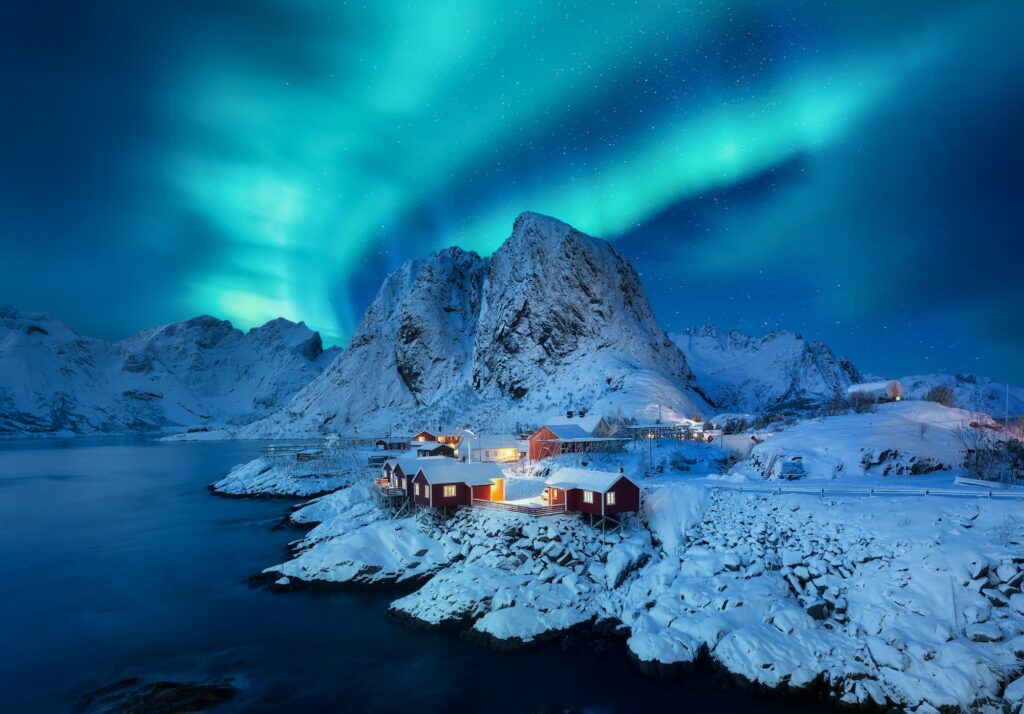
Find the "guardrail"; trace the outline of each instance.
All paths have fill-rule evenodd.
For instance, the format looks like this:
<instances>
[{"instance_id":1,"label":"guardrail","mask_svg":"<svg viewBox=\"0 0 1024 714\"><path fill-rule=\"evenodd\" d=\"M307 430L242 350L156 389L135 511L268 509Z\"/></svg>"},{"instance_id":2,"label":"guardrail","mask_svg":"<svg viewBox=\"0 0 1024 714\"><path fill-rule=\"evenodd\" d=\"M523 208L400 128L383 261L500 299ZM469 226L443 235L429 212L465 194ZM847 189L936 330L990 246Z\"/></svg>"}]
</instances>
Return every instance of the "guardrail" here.
<instances>
[{"instance_id":1,"label":"guardrail","mask_svg":"<svg viewBox=\"0 0 1024 714\"><path fill-rule=\"evenodd\" d=\"M865 488L839 487L781 486L733 484L710 484L713 489L776 495L786 493L818 495L822 497L829 495L882 496L948 496L964 498L1009 498L1024 499L1024 491L994 489L980 490L932 488L916 488L874 487Z\"/></svg>"},{"instance_id":2,"label":"guardrail","mask_svg":"<svg viewBox=\"0 0 1024 714\"><path fill-rule=\"evenodd\" d=\"M492 501L481 499L473 499L472 504L475 507L479 507L518 513L534 516L545 516L565 513L565 505L529 506L499 501Z\"/></svg>"}]
</instances>

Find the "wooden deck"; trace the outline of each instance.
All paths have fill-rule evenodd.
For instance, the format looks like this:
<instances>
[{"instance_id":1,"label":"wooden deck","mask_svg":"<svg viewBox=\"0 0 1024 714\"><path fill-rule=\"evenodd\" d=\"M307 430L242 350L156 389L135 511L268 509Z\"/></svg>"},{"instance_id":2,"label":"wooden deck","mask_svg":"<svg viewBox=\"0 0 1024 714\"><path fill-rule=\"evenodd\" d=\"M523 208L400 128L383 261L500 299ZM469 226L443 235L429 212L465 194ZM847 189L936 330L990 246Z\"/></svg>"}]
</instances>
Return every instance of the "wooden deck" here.
<instances>
[{"instance_id":1,"label":"wooden deck","mask_svg":"<svg viewBox=\"0 0 1024 714\"><path fill-rule=\"evenodd\" d=\"M481 499L473 499L472 504L475 507L487 508L491 509L524 514L538 517L562 514L566 512L564 505L532 506L517 504L501 501L492 501Z\"/></svg>"},{"instance_id":2,"label":"wooden deck","mask_svg":"<svg viewBox=\"0 0 1024 714\"><path fill-rule=\"evenodd\" d=\"M405 489L397 487L391 487L387 480L377 480L376 485L379 495L386 498L398 498L405 497L407 494Z\"/></svg>"}]
</instances>

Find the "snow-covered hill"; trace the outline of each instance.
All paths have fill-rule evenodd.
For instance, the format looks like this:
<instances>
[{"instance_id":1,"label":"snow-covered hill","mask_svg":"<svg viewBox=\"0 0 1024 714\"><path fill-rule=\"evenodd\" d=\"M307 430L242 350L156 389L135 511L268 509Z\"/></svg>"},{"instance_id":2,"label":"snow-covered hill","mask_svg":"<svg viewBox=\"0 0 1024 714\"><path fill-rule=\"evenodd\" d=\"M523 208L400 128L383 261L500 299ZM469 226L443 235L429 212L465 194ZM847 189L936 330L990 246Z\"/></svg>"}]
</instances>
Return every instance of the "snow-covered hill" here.
<instances>
[{"instance_id":1,"label":"snow-covered hill","mask_svg":"<svg viewBox=\"0 0 1024 714\"><path fill-rule=\"evenodd\" d=\"M79 335L51 315L22 313L10 307L0 309L0 435L37 434L92 434L152 431L175 427L197 427L247 423L280 407L327 366L339 350L323 350L320 336L303 325L277 319L243 334L228 322L205 316L140 332L124 340L112 343Z\"/></svg>"},{"instance_id":2,"label":"snow-covered hill","mask_svg":"<svg viewBox=\"0 0 1024 714\"><path fill-rule=\"evenodd\" d=\"M689 365L704 391L722 411L752 412L757 413L774 409L800 409L830 401L833 397L845 395L847 387L861 379L858 371L847 359L837 357L826 344L807 340L796 334L784 331L771 332L763 337L754 337L735 330L727 332L713 326L703 326L672 337L686 356Z\"/></svg>"},{"instance_id":3,"label":"snow-covered hill","mask_svg":"<svg viewBox=\"0 0 1024 714\"><path fill-rule=\"evenodd\" d=\"M469 424L506 432L516 420L528 424L553 410L585 407L598 414L620 409L631 414L656 414L660 404L665 418L709 413L709 406L698 392L684 355L657 324L634 268L606 242L586 236L560 221L526 212L517 218L511 236L489 260L454 247L404 265L388 277L366 312L347 351L279 413L241 431L242 436L309 435L323 431L360 432L387 427L415 427L427 423Z\"/></svg>"},{"instance_id":4,"label":"snow-covered hill","mask_svg":"<svg viewBox=\"0 0 1024 714\"><path fill-rule=\"evenodd\" d=\"M1010 385L1007 393L1007 384L995 382L990 379L974 375L954 374L928 374L900 378L903 385L905 399L923 399L933 387L942 385L950 387L953 391L955 398L955 406L967 410L984 412L1002 418L1007 408L1010 419L1024 415L1024 387Z\"/></svg>"},{"instance_id":5,"label":"snow-covered hill","mask_svg":"<svg viewBox=\"0 0 1024 714\"><path fill-rule=\"evenodd\" d=\"M963 446L955 431L978 417L973 413L924 401L902 401L880 405L872 412L811 419L769 436L764 442L753 447L750 458L734 467L733 475L741 475L754 480L803 477L814 479L850 478L919 475L958 469L961 463ZM794 464L793 471L787 474L787 464Z\"/></svg>"}]
</instances>

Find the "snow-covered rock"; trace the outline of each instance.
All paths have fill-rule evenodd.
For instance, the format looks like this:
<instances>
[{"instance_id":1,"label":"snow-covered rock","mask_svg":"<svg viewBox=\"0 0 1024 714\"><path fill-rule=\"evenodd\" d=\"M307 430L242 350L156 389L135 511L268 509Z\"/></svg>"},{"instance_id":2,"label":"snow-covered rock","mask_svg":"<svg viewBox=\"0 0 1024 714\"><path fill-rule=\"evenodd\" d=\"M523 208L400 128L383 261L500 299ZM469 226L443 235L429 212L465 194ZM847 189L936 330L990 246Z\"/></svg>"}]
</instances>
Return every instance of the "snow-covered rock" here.
<instances>
[{"instance_id":1,"label":"snow-covered rock","mask_svg":"<svg viewBox=\"0 0 1024 714\"><path fill-rule=\"evenodd\" d=\"M586 407L593 413L657 414L659 404L665 417L706 414L710 409L697 390L683 354L658 325L634 268L606 242L582 234L564 223L529 212L517 218L510 238L487 260L454 247L404 264L387 278L358 326L350 346L332 366L295 396L283 411L242 431L243 436L314 435L326 430L351 431L397 426L415 428L427 423L532 423L553 409Z\"/></svg>"},{"instance_id":2,"label":"snow-covered rock","mask_svg":"<svg viewBox=\"0 0 1024 714\"><path fill-rule=\"evenodd\" d=\"M838 396L845 396L847 388L861 379L858 370L845 358L838 358L826 344L807 340L792 332L776 331L761 337L754 337L735 330L726 332L714 326L703 326L672 337L686 356L689 365L703 390L720 410L761 413L770 410L789 409L798 410L823 404Z\"/></svg>"},{"instance_id":3,"label":"snow-covered rock","mask_svg":"<svg viewBox=\"0 0 1024 714\"><path fill-rule=\"evenodd\" d=\"M217 493L230 496L261 496L308 497L333 491L351 483L355 468L342 468L326 469L323 460L305 463L297 463L290 453L284 457L262 456L244 464L237 465L223 478L210 486Z\"/></svg>"},{"instance_id":4,"label":"snow-covered rock","mask_svg":"<svg viewBox=\"0 0 1024 714\"><path fill-rule=\"evenodd\" d=\"M320 336L302 324L278 319L244 333L225 321L206 316L147 330L113 343L78 335L52 315L22 313L12 308L0 308L0 435L39 434L48 435L120 433L244 424L273 412L322 371L337 354L337 349L323 350Z\"/></svg>"},{"instance_id":5,"label":"snow-covered rock","mask_svg":"<svg viewBox=\"0 0 1024 714\"><path fill-rule=\"evenodd\" d=\"M1014 564L1024 533L1006 544L1000 526L1017 508L1015 503L987 501L975 505L956 499L916 498L913 502L862 498L840 500L806 496L760 496L716 490L698 512L691 496L661 499L663 504L678 504L689 535L683 547L662 548L647 567L610 597L624 608L617 617L632 630L627 645L641 664L653 668L690 663L704 647L714 661L735 675L766 686L800 688L820 680L846 705L889 705L917 711L997 712L1018 693L1013 684L1002 690L1019 665L1017 646L1005 640L1024 630L1024 616L1010 608L989 602L978 583L999 581L990 564ZM977 526L966 531L958 524L968 511ZM690 485L668 485L661 490L690 491Z\"/></svg>"},{"instance_id":6,"label":"snow-covered rock","mask_svg":"<svg viewBox=\"0 0 1024 714\"><path fill-rule=\"evenodd\" d=\"M1016 695L1012 669L1024 651L1024 558L1019 554L1024 535L1014 502L933 497L824 498L810 495L759 495L707 488L707 483L660 477L647 484L642 524L625 533L603 534L572 514L543 518L476 508L460 509L447 518L389 518L373 498L371 484L364 480L313 501L291 515L298 524L317 524L297 545L295 558L267 570L271 579L318 583L426 581L392 603L392 612L428 625L461 628L500 647L517 647L553 638L584 623L619 622L628 631L627 648L644 670L660 674L691 666L703 652L732 674L762 685L798 689L822 682L836 699L852 706L891 706L918 711L998 711Z\"/></svg>"}]
</instances>

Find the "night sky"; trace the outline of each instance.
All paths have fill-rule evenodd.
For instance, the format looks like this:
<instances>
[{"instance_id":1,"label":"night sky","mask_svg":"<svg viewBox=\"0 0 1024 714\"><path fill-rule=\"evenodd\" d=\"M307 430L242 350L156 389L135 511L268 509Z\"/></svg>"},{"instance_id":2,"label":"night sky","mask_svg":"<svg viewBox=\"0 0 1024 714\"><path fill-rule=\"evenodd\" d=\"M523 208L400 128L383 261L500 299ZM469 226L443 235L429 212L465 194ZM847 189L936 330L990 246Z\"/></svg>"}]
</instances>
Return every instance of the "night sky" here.
<instances>
[{"instance_id":1,"label":"night sky","mask_svg":"<svg viewBox=\"0 0 1024 714\"><path fill-rule=\"evenodd\" d=\"M404 260L453 243L486 255L501 243L524 208L547 213L611 241L636 264L661 323L671 332L710 322L759 334L782 327L827 342L867 372L888 376L955 370L1024 382L1024 176L1024 2L542 2L495 0L342 3L301 0L90 2L37 0L0 6L0 303L56 313L84 334L114 338L148 326L210 312L246 328L280 315L305 322L344 345L384 275Z\"/></svg>"}]
</instances>

